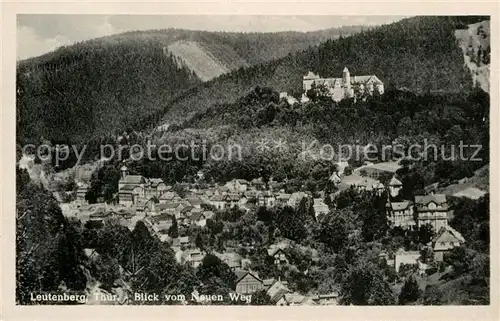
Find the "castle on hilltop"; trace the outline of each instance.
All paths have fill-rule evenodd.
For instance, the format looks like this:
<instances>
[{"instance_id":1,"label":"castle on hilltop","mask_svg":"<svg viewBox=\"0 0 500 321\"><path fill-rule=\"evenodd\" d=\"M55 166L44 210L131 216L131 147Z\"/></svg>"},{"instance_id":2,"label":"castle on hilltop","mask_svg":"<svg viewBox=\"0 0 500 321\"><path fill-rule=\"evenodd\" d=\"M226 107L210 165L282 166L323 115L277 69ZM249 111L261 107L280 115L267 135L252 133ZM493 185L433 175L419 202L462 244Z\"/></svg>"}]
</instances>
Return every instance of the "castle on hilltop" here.
<instances>
[{"instance_id":1,"label":"castle on hilltop","mask_svg":"<svg viewBox=\"0 0 500 321\"><path fill-rule=\"evenodd\" d=\"M353 76L351 77L349 70L345 66L341 78L321 78L319 75L309 71L307 75L303 76L303 91L302 102L309 100L306 93L311 89L318 86L325 86L328 91L329 96L336 102L346 98L353 98L371 96L375 93L382 95L384 92L384 85L382 81L374 75Z\"/></svg>"}]
</instances>

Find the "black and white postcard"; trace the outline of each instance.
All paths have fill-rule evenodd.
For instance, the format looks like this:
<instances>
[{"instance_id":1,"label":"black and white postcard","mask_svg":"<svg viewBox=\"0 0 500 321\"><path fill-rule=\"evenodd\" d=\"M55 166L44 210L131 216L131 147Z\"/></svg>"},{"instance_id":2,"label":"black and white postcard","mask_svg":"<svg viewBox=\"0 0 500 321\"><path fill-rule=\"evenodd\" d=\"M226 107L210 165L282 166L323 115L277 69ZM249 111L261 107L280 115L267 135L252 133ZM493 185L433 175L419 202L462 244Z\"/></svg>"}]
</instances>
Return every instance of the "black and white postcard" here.
<instances>
[{"instance_id":1,"label":"black and white postcard","mask_svg":"<svg viewBox=\"0 0 500 321\"><path fill-rule=\"evenodd\" d=\"M170 11L167 4L156 12L153 4L138 4L126 13L116 4L111 12L89 4L84 8L61 12L22 10L12 14L15 51L5 52L3 67L9 57L10 105L3 105L2 111L10 110L7 156L15 154L12 165L2 167L12 204L2 212L11 255L5 252L3 266L12 288L2 296L20 311L30 306L45 306L33 317L42 320L62 306L71 306L83 320L94 305L132 319L131 308L149 314L153 306L163 306L158 316L185 320L190 310L225 317L226 311L236 319L249 319L267 310L259 319L293 319L303 311L329 319L332 315L365 309L360 315L371 318L366 306L378 306L377 315L400 310L410 314L384 317L405 320L420 316L406 306L435 310L460 307L463 316L498 319L498 221L494 205L494 122L498 121L498 17L492 4L468 6L462 11L441 9L429 12L401 10L384 15L385 4L374 15L359 4L351 12L334 11L342 3L323 4L326 11L295 4L275 3L273 11L245 11L244 3L228 5L235 12L202 11L203 4L179 5L184 9Z\"/></svg>"}]
</instances>

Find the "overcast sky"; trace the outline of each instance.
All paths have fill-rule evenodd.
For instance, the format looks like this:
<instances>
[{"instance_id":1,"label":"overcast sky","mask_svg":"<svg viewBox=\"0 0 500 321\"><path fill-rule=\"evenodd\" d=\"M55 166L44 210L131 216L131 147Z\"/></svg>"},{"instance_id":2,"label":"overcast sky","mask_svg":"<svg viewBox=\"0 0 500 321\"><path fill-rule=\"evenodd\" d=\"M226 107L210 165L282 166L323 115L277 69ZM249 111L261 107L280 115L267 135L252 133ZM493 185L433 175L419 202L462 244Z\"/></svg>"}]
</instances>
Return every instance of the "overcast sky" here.
<instances>
[{"instance_id":1,"label":"overcast sky","mask_svg":"<svg viewBox=\"0 0 500 321\"><path fill-rule=\"evenodd\" d=\"M53 50L63 45L68 45L80 41L132 30L179 28L195 30L222 31L264 32L285 31L291 30L298 31L309 31L349 25L378 25L393 22L404 18L400 16L267 16L263 15L255 16L229 15L225 16L219 15L204 16L188 15L177 16L171 15L75 15L18 15L17 24L17 59L24 59L40 55Z\"/></svg>"}]
</instances>

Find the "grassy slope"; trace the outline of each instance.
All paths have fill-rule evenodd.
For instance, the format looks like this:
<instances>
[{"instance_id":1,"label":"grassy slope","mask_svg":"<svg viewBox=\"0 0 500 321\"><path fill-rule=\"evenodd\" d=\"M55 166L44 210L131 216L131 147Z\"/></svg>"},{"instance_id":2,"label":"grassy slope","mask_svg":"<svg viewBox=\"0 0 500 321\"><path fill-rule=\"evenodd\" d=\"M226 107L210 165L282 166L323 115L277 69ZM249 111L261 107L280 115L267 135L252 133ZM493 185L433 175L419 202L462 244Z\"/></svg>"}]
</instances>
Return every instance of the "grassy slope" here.
<instances>
[{"instance_id":1,"label":"grassy slope","mask_svg":"<svg viewBox=\"0 0 500 321\"><path fill-rule=\"evenodd\" d=\"M203 81L209 80L219 76L239 67L247 66L249 65L232 50L225 48L227 50L220 50L218 46L212 46L212 50L205 45L201 43L190 41L180 41L172 44L167 47L168 51L180 58L187 67L191 70ZM217 51L217 55L212 54L212 51Z\"/></svg>"}]
</instances>

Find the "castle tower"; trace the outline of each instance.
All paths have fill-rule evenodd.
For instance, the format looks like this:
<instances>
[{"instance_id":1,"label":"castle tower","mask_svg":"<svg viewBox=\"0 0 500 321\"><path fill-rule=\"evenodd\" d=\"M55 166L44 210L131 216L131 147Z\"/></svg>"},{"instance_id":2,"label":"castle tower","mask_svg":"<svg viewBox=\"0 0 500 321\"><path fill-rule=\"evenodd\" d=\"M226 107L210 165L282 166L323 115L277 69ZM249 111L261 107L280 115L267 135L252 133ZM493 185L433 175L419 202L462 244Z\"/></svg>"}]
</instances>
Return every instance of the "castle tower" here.
<instances>
[{"instance_id":1,"label":"castle tower","mask_svg":"<svg viewBox=\"0 0 500 321\"><path fill-rule=\"evenodd\" d=\"M354 94L352 87L351 89L351 82L350 73L346 66L344 68L342 73L342 77L344 92L344 97L351 98L355 95Z\"/></svg>"},{"instance_id":2,"label":"castle tower","mask_svg":"<svg viewBox=\"0 0 500 321\"><path fill-rule=\"evenodd\" d=\"M345 86L350 89L351 84L350 73L346 66L343 70L342 77L343 82L344 86Z\"/></svg>"}]
</instances>

